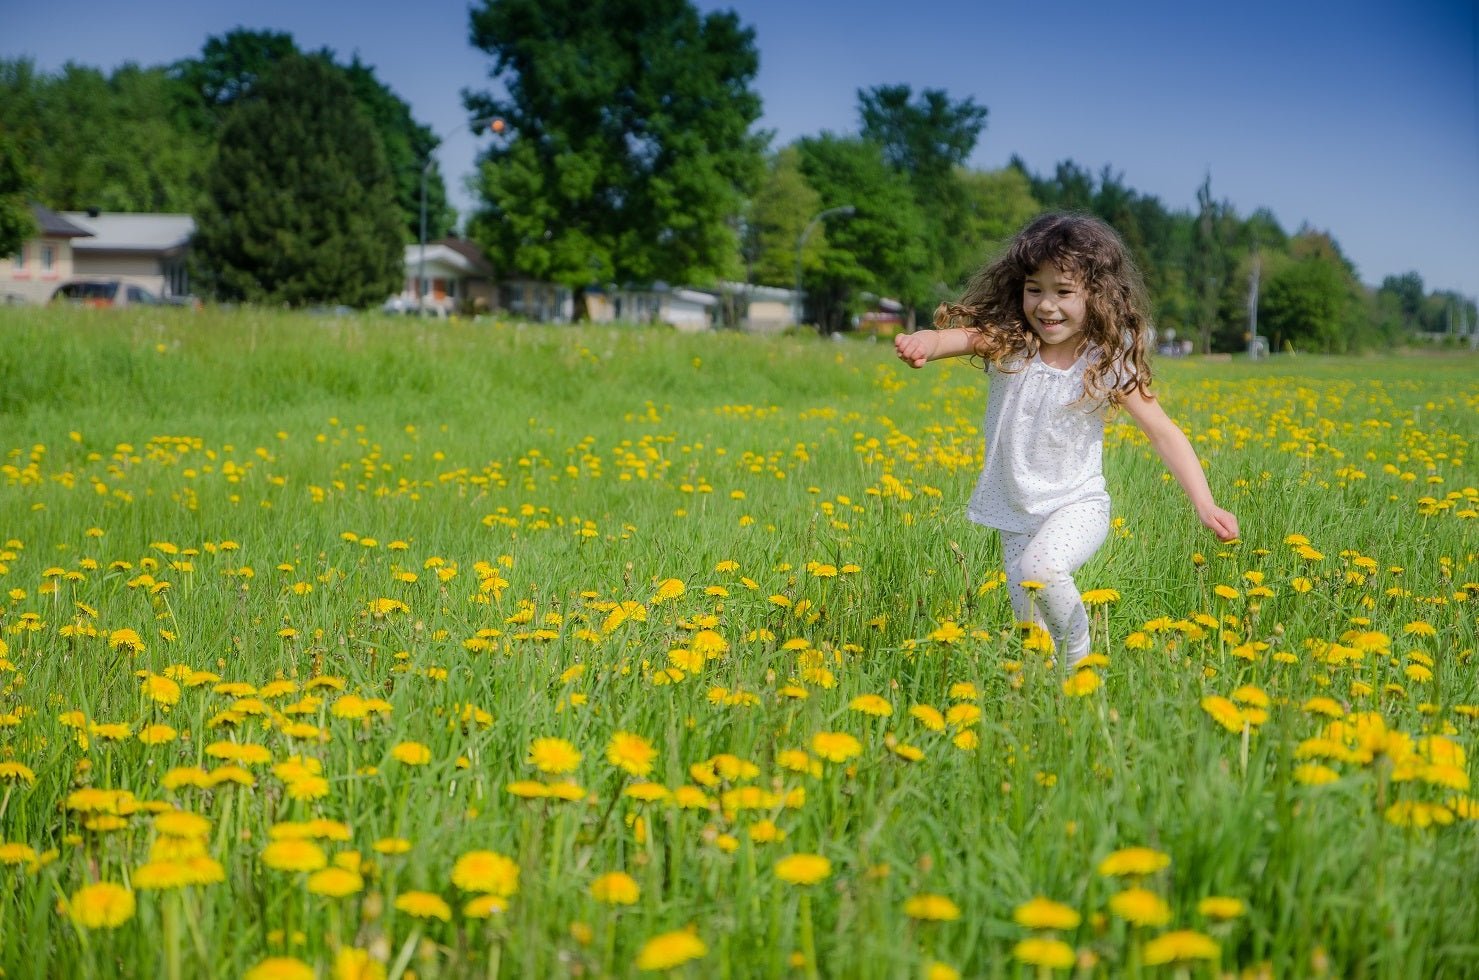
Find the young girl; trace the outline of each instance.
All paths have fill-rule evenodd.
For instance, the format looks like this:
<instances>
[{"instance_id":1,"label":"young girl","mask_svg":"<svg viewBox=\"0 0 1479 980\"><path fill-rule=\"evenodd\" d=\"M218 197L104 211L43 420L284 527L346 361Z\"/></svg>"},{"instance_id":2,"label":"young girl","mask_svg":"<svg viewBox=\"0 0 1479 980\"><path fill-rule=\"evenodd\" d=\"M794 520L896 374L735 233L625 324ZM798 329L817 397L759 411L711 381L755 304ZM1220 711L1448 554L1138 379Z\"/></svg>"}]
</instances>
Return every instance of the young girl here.
<instances>
[{"instance_id":1,"label":"young girl","mask_svg":"<svg viewBox=\"0 0 1479 980\"><path fill-rule=\"evenodd\" d=\"M1110 503L1101 469L1104 422L1110 407L1122 407L1139 426L1191 501L1201 522L1225 542L1239 535L1236 516L1216 505L1194 449L1149 390L1152 376L1145 356L1153 335L1143 284L1125 245L1111 228L1092 216L1049 212L1036 218L1014 237L1003 254L972 277L959 304L942 304L935 314L936 329L896 337L896 353L914 369L947 356L978 355L987 361L989 384L985 422L986 462L967 509L968 518L1000 532L1013 609L1020 622L1032 615L1049 632L1069 668L1089 655L1089 621L1072 574L1096 552L1109 533ZM1041 583L1031 602L1022 582Z\"/></svg>"}]
</instances>

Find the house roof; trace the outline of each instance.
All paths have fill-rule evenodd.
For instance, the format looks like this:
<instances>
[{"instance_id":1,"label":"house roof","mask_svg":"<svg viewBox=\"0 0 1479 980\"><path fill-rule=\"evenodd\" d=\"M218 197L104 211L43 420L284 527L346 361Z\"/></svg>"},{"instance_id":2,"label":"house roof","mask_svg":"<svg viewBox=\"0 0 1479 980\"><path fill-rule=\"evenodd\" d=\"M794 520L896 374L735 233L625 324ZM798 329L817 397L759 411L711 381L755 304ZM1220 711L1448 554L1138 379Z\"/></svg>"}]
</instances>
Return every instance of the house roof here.
<instances>
[{"instance_id":1,"label":"house roof","mask_svg":"<svg viewBox=\"0 0 1479 980\"><path fill-rule=\"evenodd\" d=\"M195 221L190 215L161 213L156 214L104 212L94 214L90 212L63 212L63 216L71 223L82 228L93 237L85 241L74 243L74 249L81 251L119 251L168 252L186 246L195 232Z\"/></svg>"},{"instance_id":2,"label":"house roof","mask_svg":"<svg viewBox=\"0 0 1479 980\"><path fill-rule=\"evenodd\" d=\"M427 243L425 247L425 261L429 264L439 263L464 275L476 277L490 277L493 271L491 265L476 245L464 239L445 239ZM420 243L405 246L404 259L406 268L413 271L419 267L422 256Z\"/></svg>"},{"instance_id":3,"label":"house roof","mask_svg":"<svg viewBox=\"0 0 1479 980\"><path fill-rule=\"evenodd\" d=\"M63 237L74 238L92 236L92 232L75 224L59 214L38 204L32 203L31 209L39 230L39 234L44 237Z\"/></svg>"}]
</instances>

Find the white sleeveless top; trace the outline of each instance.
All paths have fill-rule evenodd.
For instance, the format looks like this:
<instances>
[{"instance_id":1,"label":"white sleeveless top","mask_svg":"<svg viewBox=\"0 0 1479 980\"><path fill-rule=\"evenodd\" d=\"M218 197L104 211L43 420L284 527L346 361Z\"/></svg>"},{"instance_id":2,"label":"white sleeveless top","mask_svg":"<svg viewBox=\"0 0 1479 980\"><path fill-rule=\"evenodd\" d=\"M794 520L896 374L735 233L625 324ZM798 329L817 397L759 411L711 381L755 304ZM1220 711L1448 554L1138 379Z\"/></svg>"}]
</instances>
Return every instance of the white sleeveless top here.
<instances>
[{"instance_id":1,"label":"white sleeveless top","mask_svg":"<svg viewBox=\"0 0 1479 980\"><path fill-rule=\"evenodd\" d=\"M1083 396L1086 356L1080 356L1070 368L1061 370L1048 365L1035 356L1014 372L999 370L994 364L988 365L989 390L984 424L985 458L983 469L967 507L967 518L976 523L1014 533L1035 532L1052 513L1072 503L1109 500L1102 472L1102 455L1105 421L1102 407L1090 402L1073 403Z\"/></svg>"}]
</instances>

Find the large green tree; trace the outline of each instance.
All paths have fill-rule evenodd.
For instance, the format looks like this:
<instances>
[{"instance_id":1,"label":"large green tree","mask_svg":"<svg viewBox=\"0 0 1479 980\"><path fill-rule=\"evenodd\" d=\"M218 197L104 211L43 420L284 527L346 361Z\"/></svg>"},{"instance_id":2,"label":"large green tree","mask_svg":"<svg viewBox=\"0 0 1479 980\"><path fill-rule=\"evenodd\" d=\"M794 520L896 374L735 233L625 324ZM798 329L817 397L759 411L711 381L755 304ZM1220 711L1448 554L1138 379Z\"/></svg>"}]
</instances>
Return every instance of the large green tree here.
<instances>
[{"instance_id":1,"label":"large green tree","mask_svg":"<svg viewBox=\"0 0 1479 980\"><path fill-rule=\"evenodd\" d=\"M1276 263L1262 290L1259 307L1260 333L1269 336L1276 351L1291 348L1340 354L1365 347L1372 339L1373 327L1362 316L1362 291L1352 267L1328 233L1305 229L1290 240L1289 254Z\"/></svg>"},{"instance_id":2,"label":"large green tree","mask_svg":"<svg viewBox=\"0 0 1479 980\"><path fill-rule=\"evenodd\" d=\"M0 62L0 128L10 133L36 170L36 197L52 209L192 212L198 203L201 176L209 156L211 138L192 125L200 111L194 93L162 68L124 64L108 75L97 69L68 63L56 76L37 74L29 61Z\"/></svg>"},{"instance_id":3,"label":"large green tree","mask_svg":"<svg viewBox=\"0 0 1479 980\"><path fill-rule=\"evenodd\" d=\"M969 98L954 100L942 89L925 89L915 96L909 85L886 85L858 91L861 137L879 145L889 166L906 176L920 210L924 225L923 245L928 258L925 272L930 288L926 293L910 299L910 306L921 302L931 305L951 293L973 271L970 267L977 257L978 243L971 240L970 197L962 178L962 169L986 124L988 109Z\"/></svg>"},{"instance_id":4,"label":"large green tree","mask_svg":"<svg viewBox=\"0 0 1479 980\"><path fill-rule=\"evenodd\" d=\"M434 132L415 120L408 105L376 77L373 67L363 64L356 54L347 65L340 65L328 48L310 53L300 51L291 33L239 28L207 40L199 56L176 63L171 73L196 93L210 120L207 128L214 134L224 122L233 106L250 96L256 86L284 59L304 55L322 60L344 75L362 110L377 129L396 187L396 195L407 242L419 238L422 170L437 145ZM434 239L447 233L457 221L455 211L449 206L444 181L435 161L426 173L427 236Z\"/></svg>"},{"instance_id":5,"label":"large green tree","mask_svg":"<svg viewBox=\"0 0 1479 980\"><path fill-rule=\"evenodd\" d=\"M497 91L464 95L471 114L503 118L507 129L482 160L480 191L485 205L470 225L472 234L503 267L576 289L603 282L702 282L739 272L738 234L734 219L762 176L764 137L751 130L762 109L751 85L759 65L754 35L731 11L700 14L689 0L484 0L471 14L471 43L490 55Z\"/></svg>"},{"instance_id":6,"label":"large green tree","mask_svg":"<svg viewBox=\"0 0 1479 980\"><path fill-rule=\"evenodd\" d=\"M802 248L801 262L807 270L815 271L821 267L827 240L826 227L817 225L803 243L799 241L811 217L823 210L820 195L807 181L802 171L799 151L793 146L788 146L773 155L768 164L764 181L751 203L746 217L745 253L749 281L775 286L791 287L795 278L798 242Z\"/></svg>"},{"instance_id":7,"label":"large green tree","mask_svg":"<svg viewBox=\"0 0 1479 980\"><path fill-rule=\"evenodd\" d=\"M24 242L34 233L35 225L28 199L31 191L32 174L17 145L3 133L0 133L0 258L16 253Z\"/></svg>"},{"instance_id":8,"label":"large green tree","mask_svg":"<svg viewBox=\"0 0 1479 980\"><path fill-rule=\"evenodd\" d=\"M293 55L280 60L231 111L222 127L217 156L206 182L206 203L200 215L195 251L200 282L220 300L300 306L327 304L369 305L398 290L403 278L403 231L396 204L395 189L378 136L342 73L323 59Z\"/></svg>"},{"instance_id":9,"label":"large green tree","mask_svg":"<svg viewBox=\"0 0 1479 980\"><path fill-rule=\"evenodd\" d=\"M918 306L933 292L925 220L906 177L887 165L879 145L867 140L826 135L797 142L803 172L827 209L852 205L854 213L831 220L827 228L827 243L819 268L805 273L804 284L807 297L807 313L827 334L844 328L852 314L862 309L864 292L896 298L908 305Z\"/></svg>"}]
</instances>

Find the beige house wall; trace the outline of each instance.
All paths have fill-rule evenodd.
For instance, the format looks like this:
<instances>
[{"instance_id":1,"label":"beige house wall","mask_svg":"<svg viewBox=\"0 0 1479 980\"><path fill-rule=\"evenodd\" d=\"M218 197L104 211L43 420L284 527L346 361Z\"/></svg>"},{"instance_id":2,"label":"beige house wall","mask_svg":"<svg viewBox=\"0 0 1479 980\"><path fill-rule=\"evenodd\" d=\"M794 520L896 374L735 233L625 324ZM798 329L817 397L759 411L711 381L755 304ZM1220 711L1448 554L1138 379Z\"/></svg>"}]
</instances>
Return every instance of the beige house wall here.
<instances>
[{"instance_id":1,"label":"beige house wall","mask_svg":"<svg viewBox=\"0 0 1479 980\"><path fill-rule=\"evenodd\" d=\"M152 255L141 255L119 252L92 252L82 250L74 252L73 258L74 275L79 276L117 277L150 290L158 296L167 293L165 276L161 273L159 257Z\"/></svg>"},{"instance_id":2,"label":"beige house wall","mask_svg":"<svg viewBox=\"0 0 1479 980\"><path fill-rule=\"evenodd\" d=\"M18 268L16 254L0 259L0 303L12 296L27 303L42 304L48 302L52 294L61 281L73 275L73 253L69 239L39 238L27 241L19 254L21 262ZM48 246L52 248L52 265L50 270L43 270L43 248Z\"/></svg>"},{"instance_id":3,"label":"beige house wall","mask_svg":"<svg viewBox=\"0 0 1479 980\"><path fill-rule=\"evenodd\" d=\"M744 326L749 332L760 333L779 333L794 324L794 315L791 306L785 302L753 300L749 303Z\"/></svg>"}]
</instances>

